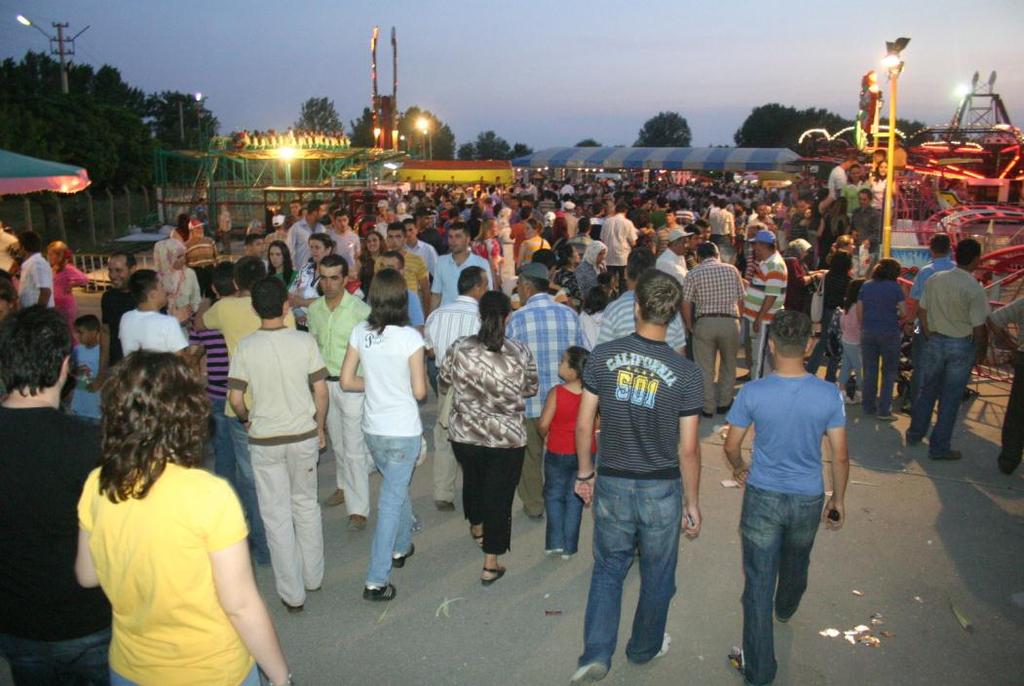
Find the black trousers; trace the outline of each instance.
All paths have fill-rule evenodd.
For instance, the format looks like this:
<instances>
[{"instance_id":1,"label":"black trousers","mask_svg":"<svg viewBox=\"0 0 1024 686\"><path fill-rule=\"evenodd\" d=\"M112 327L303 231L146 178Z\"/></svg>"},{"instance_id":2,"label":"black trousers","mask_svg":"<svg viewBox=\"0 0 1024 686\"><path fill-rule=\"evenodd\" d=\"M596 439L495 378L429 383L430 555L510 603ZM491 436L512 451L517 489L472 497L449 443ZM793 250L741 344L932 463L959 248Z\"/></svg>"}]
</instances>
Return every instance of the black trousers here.
<instances>
[{"instance_id":1,"label":"black trousers","mask_svg":"<svg viewBox=\"0 0 1024 686\"><path fill-rule=\"evenodd\" d=\"M510 550L511 528L511 512L516 486L519 481L523 463L525 447L511 448L491 448L452 441L453 452L463 471L463 507L466 518L475 526L482 524L484 533L483 546L484 553L498 555Z\"/></svg>"},{"instance_id":2,"label":"black trousers","mask_svg":"<svg viewBox=\"0 0 1024 686\"><path fill-rule=\"evenodd\" d=\"M1000 459L1010 465L1015 466L1020 464L1024 450L1024 353L1016 353L1014 360L1014 375L1010 395L1005 413L1002 434Z\"/></svg>"}]
</instances>

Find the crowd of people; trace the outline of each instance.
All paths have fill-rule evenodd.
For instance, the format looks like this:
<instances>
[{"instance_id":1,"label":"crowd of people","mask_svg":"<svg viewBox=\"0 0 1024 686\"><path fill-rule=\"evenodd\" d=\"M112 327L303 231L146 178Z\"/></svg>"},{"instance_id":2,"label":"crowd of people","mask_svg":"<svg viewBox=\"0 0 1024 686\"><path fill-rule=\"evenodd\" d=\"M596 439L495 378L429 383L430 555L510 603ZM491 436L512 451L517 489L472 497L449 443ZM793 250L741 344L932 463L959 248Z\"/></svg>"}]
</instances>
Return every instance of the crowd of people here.
<instances>
[{"instance_id":1,"label":"crowd of people","mask_svg":"<svg viewBox=\"0 0 1024 686\"><path fill-rule=\"evenodd\" d=\"M796 186L774 192L727 182L522 183L510 188L437 188L351 206L314 201L250 224L236 261L223 260L200 222L184 214L154 252L156 269L139 269L131 252L110 254L100 316L77 316L71 288L84 282L63 243L47 247L30 230L19 234L17 258L0 278L0 442L6 449L0 468L0 550L10 566L0 582L0 646L18 683L58 683L64 673L94 684L204 683L291 684L289 667L253 578L251 563L271 566L279 601L297 614L325 579L321 507L345 507L351 531L372 528L362 598L387 603L399 596L392 571L410 564L419 523L410 496L411 479L429 453L420 412L432 389L437 401L431 468L434 506L454 513L462 470L462 512L482 553L480 583L490 588L507 574L515 495L529 518L545 521L545 554L568 562L577 554L584 508L592 505L594 562L575 684L603 679L616 650L623 581L637 554L642 586L626 657L637 664L665 655L671 642L664 628L675 587L679 537L701 535L699 421L721 416L727 426L724 456L745 491L740 525L744 574L742 671L748 684L771 684L776 672L772 624L792 617L806 588L810 554L820 522L837 531L846 521L846 406L859 405L863 416L891 422L902 341L913 341L908 447L927 439L932 460L959 459L950 439L973 365L985 357L989 331L1018 354L998 467L1008 474L1021 462L1024 344L1007 333L1024 320L1022 300L991 314L984 290L971 274L982 253L977 240L932 236L932 260L905 290L898 261L880 256L879 164L866 177L852 156L820 188ZM317 464L332 455L336 487L319 502ZM831 496L822 478L822 437L831 445ZM753 460L744 460L740 445L753 431ZM371 474L382 477L372 511ZM213 474L203 471L211 445Z\"/></svg>"}]
</instances>

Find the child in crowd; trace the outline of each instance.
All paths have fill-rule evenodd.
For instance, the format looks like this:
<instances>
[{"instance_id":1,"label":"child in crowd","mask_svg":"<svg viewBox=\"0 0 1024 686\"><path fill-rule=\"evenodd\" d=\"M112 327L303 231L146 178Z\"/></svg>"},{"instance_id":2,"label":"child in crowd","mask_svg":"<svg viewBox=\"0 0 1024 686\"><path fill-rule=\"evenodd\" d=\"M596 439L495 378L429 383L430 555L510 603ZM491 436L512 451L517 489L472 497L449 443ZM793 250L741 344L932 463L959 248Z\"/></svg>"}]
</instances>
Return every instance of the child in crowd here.
<instances>
[{"instance_id":1,"label":"child in crowd","mask_svg":"<svg viewBox=\"0 0 1024 686\"><path fill-rule=\"evenodd\" d=\"M546 452L544 462L545 481L543 492L546 514L545 553L549 555L561 554L562 559L568 559L577 552L583 507L583 501L574 493L574 484L578 469L575 441L576 420L583 388L581 378L590 353L580 346L571 346L565 352L560 362L558 373L565 383L556 386L549 392L538 425L539 434L546 439ZM592 445L596 448L596 440Z\"/></svg>"},{"instance_id":2,"label":"child in crowd","mask_svg":"<svg viewBox=\"0 0 1024 686\"><path fill-rule=\"evenodd\" d=\"M851 395L847 390L852 376L856 375L858 386L862 375L861 336L861 320L856 305L861 286L865 283L865 279L860 278L851 280L847 288L840 321L843 351L841 369L839 377L839 385L847 404L854 405L861 403L861 393L859 388Z\"/></svg>"},{"instance_id":3,"label":"child in crowd","mask_svg":"<svg viewBox=\"0 0 1024 686\"><path fill-rule=\"evenodd\" d=\"M77 317L73 323L74 333L78 342L73 349L73 365L77 382L71 404L71 413L94 422L101 420L99 393L89 388L99 374L100 360L100 347L99 343L101 326L98 317L90 314Z\"/></svg>"}]
</instances>

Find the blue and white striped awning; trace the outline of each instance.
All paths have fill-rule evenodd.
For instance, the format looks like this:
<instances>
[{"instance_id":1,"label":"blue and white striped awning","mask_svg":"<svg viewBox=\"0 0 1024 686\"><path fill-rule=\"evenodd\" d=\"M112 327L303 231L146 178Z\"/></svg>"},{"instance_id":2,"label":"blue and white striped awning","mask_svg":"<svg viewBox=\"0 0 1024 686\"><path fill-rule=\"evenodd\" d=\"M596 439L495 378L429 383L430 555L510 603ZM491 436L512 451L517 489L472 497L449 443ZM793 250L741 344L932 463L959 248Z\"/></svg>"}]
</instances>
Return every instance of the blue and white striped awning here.
<instances>
[{"instance_id":1,"label":"blue and white striped awning","mask_svg":"<svg viewBox=\"0 0 1024 686\"><path fill-rule=\"evenodd\" d=\"M786 148L727 148L625 147L553 147L511 160L514 167L535 169L554 168L614 170L635 169L705 171L772 171L787 170L800 158L798 154Z\"/></svg>"}]
</instances>

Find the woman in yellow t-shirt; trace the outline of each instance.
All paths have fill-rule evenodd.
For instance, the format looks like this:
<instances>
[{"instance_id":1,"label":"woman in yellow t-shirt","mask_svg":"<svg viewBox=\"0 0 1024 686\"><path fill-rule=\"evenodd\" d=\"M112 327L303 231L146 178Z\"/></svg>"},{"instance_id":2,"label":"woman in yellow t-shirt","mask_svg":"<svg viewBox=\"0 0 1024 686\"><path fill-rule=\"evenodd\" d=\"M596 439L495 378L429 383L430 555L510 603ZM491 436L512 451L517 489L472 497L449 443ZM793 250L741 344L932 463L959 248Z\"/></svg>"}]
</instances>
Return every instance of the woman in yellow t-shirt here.
<instances>
[{"instance_id":1,"label":"woman in yellow t-shirt","mask_svg":"<svg viewBox=\"0 0 1024 686\"><path fill-rule=\"evenodd\" d=\"M112 684L211 685L258 686L259 678L253 657L275 686L292 682L275 632L252 575L247 544L247 530L239 502L227 482L197 467L203 462L210 407L204 388L181 358L172 354L138 351L118 364L103 389L103 442L100 466L89 475L78 505L80 531L75 573L84 587L102 586L113 607L113 634L109 658Z\"/></svg>"},{"instance_id":2,"label":"woman in yellow t-shirt","mask_svg":"<svg viewBox=\"0 0 1024 686\"><path fill-rule=\"evenodd\" d=\"M529 263L534 252L543 249L550 249L550 244L545 240L541 234L542 228L537 220L531 219L527 221L525 237L520 247L519 266Z\"/></svg>"}]
</instances>

